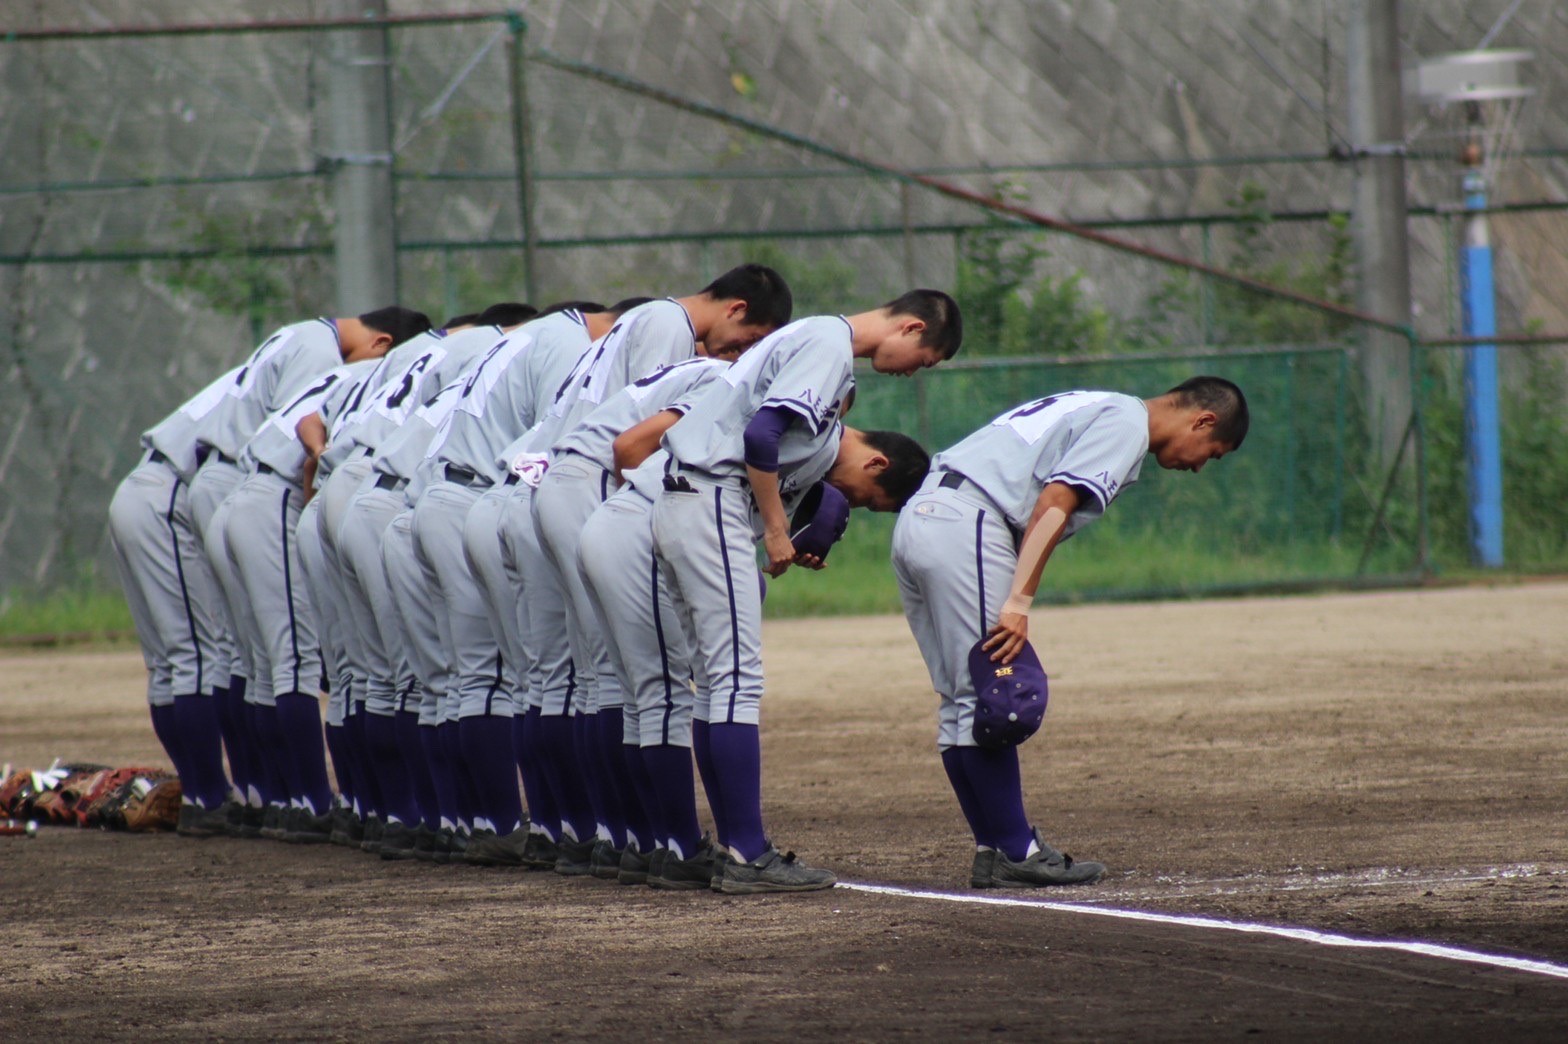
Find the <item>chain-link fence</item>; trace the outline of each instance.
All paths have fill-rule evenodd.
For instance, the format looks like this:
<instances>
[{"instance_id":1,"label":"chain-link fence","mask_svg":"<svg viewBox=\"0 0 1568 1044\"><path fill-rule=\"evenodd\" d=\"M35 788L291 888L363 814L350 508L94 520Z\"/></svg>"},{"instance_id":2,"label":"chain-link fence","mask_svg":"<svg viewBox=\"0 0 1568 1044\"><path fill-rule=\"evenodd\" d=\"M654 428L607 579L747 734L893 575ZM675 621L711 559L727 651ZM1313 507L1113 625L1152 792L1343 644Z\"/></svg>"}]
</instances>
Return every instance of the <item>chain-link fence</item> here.
<instances>
[{"instance_id":1,"label":"chain-link fence","mask_svg":"<svg viewBox=\"0 0 1568 1044\"><path fill-rule=\"evenodd\" d=\"M1366 375L1371 330L1343 309L1354 283L1344 214L1282 214L1280 190L1305 156L1207 168L1225 205L1209 215L1099 223L1156 248L1293 291L1286 298L995 213L749 117L743 119L536 47L519 18L489 15L385 23L401 301L439 317L507 298L553 299L689 292L742 258L774 263L795 287L798 315L873 306L912 284L952 288L964 303L968 338L960 362L904 383L867 376L853 421L908 429L933 449L952 443L1008 405L1051 391L1092 385L1151 395L1198 371L1235 378L1253 399L1254 429L1243 452L1196 478L1147 470L1135 492L1074 545L1049 585L1057 594L1216 589L1406 575L1466 559L1451 443L1459 420L1451 348L1416 353L1418 423L1397 462L1376 437ZM330 100L337 27L281 23L264 30L21 35L0 44L5 149L0 150L0 294L8 378L0 387L0 597L103 581L104 513L115 483L137 458L136 436L278 325L334 307L333 176L346 165L377 160L335 150ZM1535 497L1560 485L1562 426L1543 389L1560 386L1560 345L1505 351L1505 425L1511 567L1562 566L1562 523ZM1511 279L1508 265L1550 267L1561 254L1541 250L1568 213L1497 213L1501 326L1520 327L1541 279ZM1422 331L1457 330L1454 216L1438 207L1413 214ZM934 172L1002 202L1051 198L1053 179L1100 176L1083 167ZM744 102L749 84L737 73L731 87Z\"/></svg>"}]
</instances>

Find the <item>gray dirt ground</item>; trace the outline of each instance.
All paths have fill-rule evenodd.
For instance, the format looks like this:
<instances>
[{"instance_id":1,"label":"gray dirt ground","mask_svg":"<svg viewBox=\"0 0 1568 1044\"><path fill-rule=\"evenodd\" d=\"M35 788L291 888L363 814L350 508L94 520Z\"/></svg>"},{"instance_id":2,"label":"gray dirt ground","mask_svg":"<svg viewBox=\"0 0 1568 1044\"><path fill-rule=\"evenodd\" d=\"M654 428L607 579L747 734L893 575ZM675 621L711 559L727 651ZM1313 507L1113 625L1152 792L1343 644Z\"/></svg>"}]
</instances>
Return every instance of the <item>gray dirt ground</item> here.
<instances>
[{"instance_id":1,"label":"gray dirt ground","mask_svg":"<svg viewBox=\"0 0 1568 1044\"><path fill-rule=\"evenodd\" d=\"M0 990L0 1039L541 1037L546 1036L944 1037L978 1033L1191 1039L1244 1035L1427 1038L1483 1034L1558 1040L1568 1017L1568 980L1385 951L1325 948L1277 938L1101 918L1059 909L985 907L848 891L750 900L662 894L546 875L383 863L344 849L53 830L34 841L0 836L0 890L9 981ZM1365 938L1415 939L1568 964L1568 643L1568 583L1491 588L1037 610L1032 631L1052 677L1052 713L1022 754L1032 814L1061 848L1112 866L1103 884L1034 898L1317 928ZM932 746L934 696L900 618L773 623L766 632L765 803L775 838L844 878L967 893L968 844ZM137 654L115 650L0 655L0 760L33 765L57 755L116 762L159 761L143 703Z\"/></svg>"}]
</instances>

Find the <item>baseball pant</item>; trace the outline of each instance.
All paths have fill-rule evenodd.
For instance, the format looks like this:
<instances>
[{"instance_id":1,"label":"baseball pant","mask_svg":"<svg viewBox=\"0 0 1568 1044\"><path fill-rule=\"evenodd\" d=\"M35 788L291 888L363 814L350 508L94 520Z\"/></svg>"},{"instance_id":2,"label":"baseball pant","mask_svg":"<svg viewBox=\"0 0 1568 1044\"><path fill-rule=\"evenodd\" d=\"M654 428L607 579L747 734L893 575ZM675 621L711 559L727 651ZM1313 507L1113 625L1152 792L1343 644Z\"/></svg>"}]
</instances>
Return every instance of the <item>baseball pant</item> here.
<instances>
[{"instance_id":1,"label":"baseball pant","mask_svg":"<svg viewBox=\"0 0 1568 1044\"><path fill-rule=\"evenodd\" d=\"M976 696L968 668L968 652L997 619L1008 594L1017 560L1013 533L997 506L970 484L952 490L938 485L940 475L931 475L899 515L892 540L892 559L905 614L928 669L933 687L940 696L938 747L975 746L973 731Z\"/></svg>"},{"instance_id":2,"label":"baseball pant","mask_svg":"<svg viewBox=\"0 0 1568 1044\"><path fill-rule=\"evenodd\" d=\"M580 706L589 713L622 708L623 698L620 683L606 649L606 641L584 584L578 562L584 527L593 512L618 488L612 473L579 456L568 453L553 463L535 492L532 504L535 524L542 551L551 562L566 596L566 625L575 674L583 691ZM590 545L590 555L600 550Z\"/></svg>"},{"instance_id":3,"label":"baseball pant","mask_svg":"<svg viewBox=\"0 0 1568 1044\"><path fill-rule=\"evenodd\" d=\"M176 693L210 695L214 687L228 687L227 665L219 648L222 633L220 592L194 532L187 485L164 463L147 460L120 482L109 509L111 545L149 673L148 699L151 706L172 706Z\"/></svg>"},{"instance_id":4,"label":"baseball pant","mask_svg":"<svg viewBox=\"0 0 1568 1044\"><path fill-rule=\"evenodd\" d=\"M418 560L413 547L413 510L405 508L389 522L383 535L381 549L384 574L397 615L404 650L419 684L421 698L419 709L421 725L436 726L444 720L445 697L452 680L441 632L445 626L442 615L436 612L430 593L435 583Z\"/></svg>"},{"instance_id":5,"label":"baseball pant","mask_svg":"<svg viewBox=\"0 0 1568 1044\"><path fill-rule=\"evenodd\" d=\"M438 614L444 614L448 622L446 652L452 668L460 718L481 714L511 717L512 697L504 682L500 650L489 621L485 601L469 569L463 546L463 529L466 516L480 496L475 489L444 480L428 486L414 510L414 552L429 574L434 575Z\"/></svg>"},{"instance_id":6,"label":"baseball pant","mask_svg":"<svg viewBox=\"0 0 1568 1044\"><path fill-rule=\"evenodd\" d=\"M359 456L343 463L328 476L311 503L321 502L315 518L325 566L325 580L331 586L336 612L347 614L347 594L344 588L342 555L337 540L348 505L357 492L370 468L369 457ZM344 615L338 629L339 654L329 675L334 693L340 692L359 705L365 703L369 669L363 636L357 618L351 615Z\"/></svg>"},{"instance_id":7,"label":"baseball pant","mask_svg":"<svg viewBox=\"0 0 1568 1044\"><path fill-rule=\"evenodd\" d=\"M365 484L352 499L343 514L336 539L345 606L357 635L365 662L366 682L363 694L367 712L386 716L399 710L407 693L417 693L417 683L410 668L399 610L393 598L383 560L383 539L392 520L406 508L401 492L372 483ZM417 712L417 703L409 709Z\"/></svg>"},{"instance_id":8,"label":"baseball pant","mask_svg":"<svg viewBox=\"0 0 1568 1044\"><path fill-rule=\"evenodd\" d=\"M301 571L313 618L317 623L321 660L330 691L327 707L327 724L334 727L342 726L347 711L346 702L350 697L350 690L340 683L341 665L345 656L346 613L340 589L333 579L318 525L322 505L319 494L301 509L295 531Z\"/></svg>"},{"instance_id":9,"label":"baseball pant","mask_svg":"<svg viewBox=\"0 0 1568 1044\"><path fill-rule=\"evenodd\" d=\"M698 708L700 721L706 719L706 685L699 697L692 687L691 645L684 606L678 603L653 551L652 502L629 488L613 496L594 512L582 530L579 564L623 696L624 743L645 746L670 745L690 748L694 705Z\"/></svg>"},{"instance_id":10,"label":"baseball pant","mask_svg":"<svg viewBox=\"0 0 1568 1044\"><path fill-rule=\"evenodd\" d=\"M526 692L519 691L527 684L528 663L521 619L521 586L514 572L507 568L500 536L501 515L511 490L506 485L496 485L481 494L465 516L462 538L465 559L483 602L493 642L500 651L503 686L512 701L514 714L521 715L526 709Z\"/></svg>"},{"instance_id":11,"label":"baseball pant","mask_svg":"<svg viewBox=\"0 0 1568 1044\"><path fill-rule=\"evenodd\" d=\"M653 505L652 530L656 553L677 597L688 607L699 675L706 675L710 689L707 715L699 717L713 724L758 725L762 690L760 575L757 570L750 495L742 489L689 481L690 492L666 490Z\"/></svg>"},{"instance_id":12,"label":"baseball pant","mask_svg":"<svg viewBox=\"0 0 1568 1044\"><path fill-rule=\"evenodd\" d=\"M565 596L557 574L541 549L532 513L533 488L526 483L516 483L502 510L500 520L504 559L511 562L522 582L525 655L529 668L527 699L529 707L538 707L543 716L557 716L572 713L577 690L565 620Z\"/></svg>"},{"instance_id":13,"label":"baseball pant","mask_svg":"<svg viewBox=\"0 0 1568 1044\"><path fill-rule=\"evenodd\" d=\"M244 479L245 473L235 464L213 455L199 468L190 485L189 501L194 533L218 588L218 621L222 629L218 644L219 658L217 666L219 672L251 680L246 692L255 685L254 674L249 658L249 650L240 645L235 617L242 590L229 564L222 528L212 524L220 506Z\"/></svg>"},{"instance_id":14,"label":"baseball pant","mask_svg":"<svg viewBox=\"0 0 1568 1044\"><path fill-rule=\"evenodd\" d=\"M252 652L258 660L258 676L269 677L273 694L302 693L314 696L321 688L321 659L315 619L304 586L295 531L303 504L301 491L273 473L257 472L248 477L225 502L228 514L225 530L228 555L247 599L258 645Z\"/></svg>"}]
</instances>

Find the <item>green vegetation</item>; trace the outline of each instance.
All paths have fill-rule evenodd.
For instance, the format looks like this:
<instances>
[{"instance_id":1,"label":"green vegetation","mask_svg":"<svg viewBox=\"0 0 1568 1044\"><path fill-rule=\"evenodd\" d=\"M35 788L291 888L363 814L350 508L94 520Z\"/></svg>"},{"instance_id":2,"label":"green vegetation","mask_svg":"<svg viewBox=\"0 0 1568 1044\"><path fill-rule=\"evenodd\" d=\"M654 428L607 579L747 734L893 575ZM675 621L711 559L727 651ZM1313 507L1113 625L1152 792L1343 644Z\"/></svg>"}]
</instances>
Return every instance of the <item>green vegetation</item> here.
<instances>
[{"instance_id":1,"label":"green vegetation","mask_svg":"<svg viewBox=\"0 0 1568 1044\"><path fill-rule=\"evenodd\" d=\"M132 631L132 622L128 606L120 592L85 586L77 586L37 595L9 595L0 599L0 642L16 642L28 639L51 637L81 640L126 635Z\"/></svg>"}]
</instances>

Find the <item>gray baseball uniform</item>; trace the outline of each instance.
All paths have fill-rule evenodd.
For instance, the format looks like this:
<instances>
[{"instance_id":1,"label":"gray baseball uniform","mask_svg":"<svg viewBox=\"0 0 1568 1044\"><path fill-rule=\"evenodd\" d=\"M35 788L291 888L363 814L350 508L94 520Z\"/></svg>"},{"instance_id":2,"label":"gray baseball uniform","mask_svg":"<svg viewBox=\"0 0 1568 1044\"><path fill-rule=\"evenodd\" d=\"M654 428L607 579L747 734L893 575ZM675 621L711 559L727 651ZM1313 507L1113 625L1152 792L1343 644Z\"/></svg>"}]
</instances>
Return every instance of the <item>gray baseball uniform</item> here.
<instances>
[{"instance_id":1,"label":"gray baseball uniform","mask_svg":"<svg viewBox=\"0 0 1568 1044\"><path fill-rule=\"evenodd\" d=\"M582 529L578 563L623 696L623 741L629 744L691 746L691 720L708 720L708 688L705 675L693 676L689 610L674 594L653 550L652 507L662 490L667 455L661 450L638 468L626 473L623 487L597 508Z\"/></svg>"},{"instance_id":2,"label":"gray baseball uniform","mask_svg":"<svg viewBox=\"0 0 1568 1044\"><path fill-rule=\"evenodd\" d=\"M372 360L330 370L264 422L242 451L242 460L252 471L230 498L226 528L227 550L250 606L258 644L251 652L259 670L270 670L273 693L317 693L321 683L321 664L315 615L303 584L296 530L303 503L304 450L294 431L299 420L316 410L335 387L376 366Z\"/></svg>"},{"instance_id":3,"label":"gray baseball uniform","mask_svg":"<svg viewBox=\"0 0 1568 1044\"><path fill-rule=\"evenodd\" d=\"M567 595L566 622L582 708L588 712L622 707L625 700L606 646L606 636L598 621L578 565L583 528L594 511L615 491L613 444L617 437L645 419L696 396L729 365L721 360L697 357L658 370L635 381L614 394L558 440L552 449L550 466L534 493L532 507L540 544Z\"/></svg>"},{"instance_id":4,"label":"gray baseball uniform","mask_svg":"<svg viewBox=\"0 0 1568 1044\"><path fill-rule=\"evenodd\" d=\"M210 694L214 686L227 687L232 650L225 629L225 614L217 582L201 549L190 507L189 484L197 469L195 433L203 417L220 402L237 369L220 377L140 437L146 452L140 464L120 483L111 502L109 514L111 545L149 673L148 698L153 706L171 706L175 694Z\"/></svg>"},{"instance_id":5,"label":"gray baseball uniform","mask_svg":"<svg viewBox=\"0 0 1568 1044\"><path fill-rule=\"evenodd\" d=\"M893 536L892 557L906 616L940 698L939 747L973 746L974 689L968 668L968 651L997 622L1017 565L1017 544L1043 489L1056 481L1079 489L1082 503L1069 519L1063 540L1102 514L1112 500L1138 477L1149 443L1147 410L1140 399L1112 392L1072 391L1020 405L934 458L930 475L899 516Z\"/></svg>"},{"instance_id":6,"label":"gray baseball uniform","mask_svg":"<svg viewBox=\"0 0 1568 1044\"><path fill-rule=\"evenodd\" d=\"M851 330L844 318L823 316L799 320L764 338L699 394L662 440L670 455L669 483L652 510L656 552L678 594L690 610L699 661L711 684L709 721L757 725L762 684L760 584L755 562L755 542L762 534L762 523L746 483L744 429L760 409L777 406L797 414L800 422L791 424L779 441L778 485L787 510L828 473L836 459L842 427L837 420L844 399L853 388Z\"/></svg>"}]
</instances>

